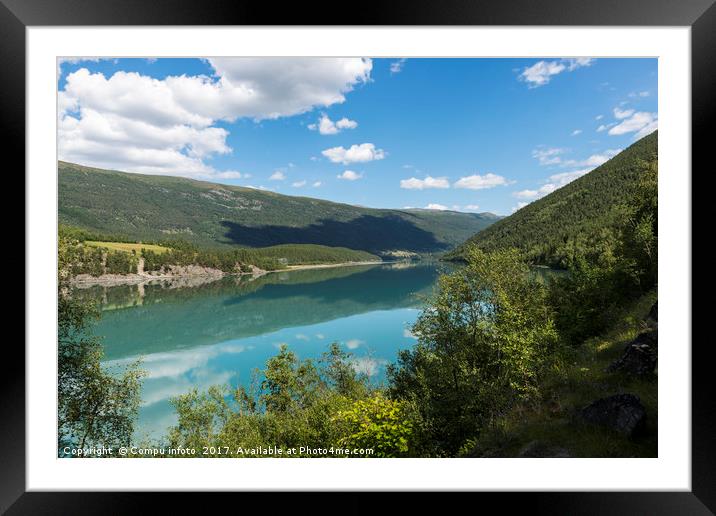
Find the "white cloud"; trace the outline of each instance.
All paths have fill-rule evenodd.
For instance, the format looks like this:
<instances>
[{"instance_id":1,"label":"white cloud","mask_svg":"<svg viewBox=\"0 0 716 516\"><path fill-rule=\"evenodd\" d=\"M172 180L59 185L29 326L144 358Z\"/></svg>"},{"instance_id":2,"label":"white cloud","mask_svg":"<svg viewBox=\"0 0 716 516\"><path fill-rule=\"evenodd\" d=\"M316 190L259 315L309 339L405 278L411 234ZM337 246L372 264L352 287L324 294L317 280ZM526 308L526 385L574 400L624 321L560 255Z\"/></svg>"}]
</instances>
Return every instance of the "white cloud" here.
<instances>
[{"instance_id":1,"label":"white cloud","mask_svg":"<svg viewBox=\"0 0 716 516\"><path fill-rule=\"evenodd\" d=\"M634 114L636 110L632 109L622 110L621 109L617 107L618 108L614 108L613 112L616 119L622 119L627 118Z\"/></svg>"},{"instance_id":2,"label":"white cloud","mask_svg":"<svg viewBox=\"0 0 716 516\"><path fill-rule=\"evenodd\" d=\"M651 96L649 91L641 91L639 92L630 92L628 96L632 98L643 98Z\"/></svg>"},{"instance_id":3,"label":"white cloud","mask_svg":"<svg viewBox=\"0 0 716 516\"><path fill-rule=\"evenodd\" d=\"M359 173L349 170L345 170L343 173L338 175L336 178L350 181L354 181L359 179L363 177L361 173Z\"/></svg>"},{"instance_id":4,"label":"white cloud","mask_svg":"<svg viewBox=\"0 0 716 516\"><path fill-rule=\"evenodd\" d=\"M590 156L585 160L578 162L578 165L583 166L591 166L595 167L600 165L604 163L622 151L622 149L608 149L602 153L598 154L594 154Z\"/></svg>"},{"instance_id":5,"label":"white cloud","mask_svg":"<svg viewBox=\"0 0 716 516\"><path fill-rule=\"evenodd\" d=\"M600 120L602 119L604 115L600 115L602 114L598 115L595 118L595 120Z\"/></svg>"},{"instance_id":6,"label":"white cloud","mask_svg":"<svg viewBox=\"0 0 716 516\"><path fill-rule=\"evenodd\" d=\"M565 59L553 61L540 61L529 67L524 68L520 75L520 79L527 82L530 88L535 88L549 83L552 77L565 71L573 71L579 68L589 66L593 63L594 59L590 58L578 58L574 59Z\"/></svg>"},{"instance_id":7,"label":"white cloud","mask_svg":"<svg viewBox=\"0 0 716 516\"><path fill-rule=\"evenodd\" d=\"M273 172L273 173L269 178L269 180L281 181L286 179L286 176L284 172L280 170L277 170Z\"/></svg>"},{"instance_id":8,"label":"white cloud","mask_svg":"<svg viewBox=\"0 0 716 516\"><path fill-rule=\"evenodd\" d=\"M292 183L292 187L296 188L300 188L306 185L308 181L304 180L300 180L302 181L297 181Z\"/></svg>"},{"instance_id":9,"label":"white cloud","mask_svg":"<svg viewBox=\"0 0 716 516\"><path fill-rule=\"evenodd\" d=\"M415 189L419 190L428 189L444 189L449 188L449 182L447 177L442 177L434 178L430 176L426 176L425 179L418 179L414 177L400 181L400 187L404 189Z\"/></svg>"},{"instance_id":10,"label":"white cloud","mask_svg":"<svg viewBox=\"0 0 716 516\"><path fill-rule=\"evenodd\" d=\"M327 115L323 114L317 124L311 124L307 127L311 130L318 130L321 135L331 135L339 133L342 129L352 129L358 126L357 122L344 117L334 123Z\"/></svg>"},{"instance_id":11,"label":"white cloud","mask_svg":"<svg viewBox=\"0 0 716 516\"><path fill-rule=\"evenodd\" d=\"M634 112L628 117L623 119L623 121L611 128L608 132L609 135L620 135L635 131L635 140L649 134L658 128L658 116L656 113L642 112Z\"/></svg>"},{"instance_id":12,"label":"white cloud","mask_svg":"<svg viewBox=\"0 0 716 516\"><path fill-rule=\"evenodd\" d=\"M540 165L552 165L561 163L561 159L560 155L564 154L567 150L560 148L540 148L533 150L532 157L538 160Z\"/></svg>"},{"instance_id":13,"label":"white cloud","mask_svg":"<svg viewBox=\"0 0 716 516\"><path fill-rule=\"evenodd\" d=\"M539 188L535 190L526 189L521 191L513 192L513 196L522 199L536 200L560 188L591 171L594 167L560 173L549 176L547 182ZM515 209L521 208L526 203L519 203L522 204Z\"/></svg>"},{"instance_id":14,"label":"white cloud","mask_svg":"<svg viewBox=\"0 0 716 516\"><path fill-rule=\"evenodd\" d=\"M586 167L591 167L593 168L604 163L623 150L618 148L616 149L608 149L598 154L594 154L583 160L569 160L561 162L563 166L571 167L575 166Z\"/></svg>"},{"instance_id":15,"label":"white cloud","mask_svg":"<svg viewBox=\"0 0 716 516\"><path fill-rule=\"evenodd\" d=\"M321 152L332 162L346 164L360 162L366 162L385 159L385 152L381 149L376 149L373 143L362 143L364 144L354 145L347 149L341 146L327 149Z\"/></svg>"},{"instance_id":16,"label":"white cloud","mask_svg":"<svg viewBox=\"0 0 716 516\"><path fill-rule=\"evenodd\" d=\"M581 129L577 129L573 131L572 131L571 135L574 136L578 135L582 133L582 131Z\"/></svg>"},{"instance_id":17,"label":"white cloud","mask_svg":"<svg viewBox=\"0 0 716 516\"><path fill-rule=\"evenodd\" d=\"M469 204L464 207L464 209L467 211L476 211L480 209L480 206L475 204Z\"/></svg>"},{"instance_id":18,"label":"white cloud","mask_svg":"<svg viewBox=\"0 0 716 516\"><path fill-rule=\"evenodd\" d=\"M406 60L407 59L403 58L398 60L391 63L390 66L390 73L392 74L396 74L401 72L405 64Z\"/></svg>"},{"instance_id":19,"label":"white cloud","mask_svg":"<svg viewBox=\"0 0 716 516\"><path fill-rule=\"evenodd\" d=\"M322 184L322 182L320 181L316 181L311 185L315 188L320 187Z\"/></svg>"},{"instance_id":20,"label":"white cloud","mask_svg":"<svg viewBox=\"0 0 716 516\"><path fill-rule=\"evenodd\" d=\"M217 179L234 179L247 178L251 177L250 174L243 174L238 171L224 170L226 171L218 171L214 173L211 177Z\"/></svg>"},{"instance_id":21,"label":"white cloud","mask_svg":"<svg viewBox=\"0 0 716 516\"><path fill-rule=\"evenodd\" d=\"M216 154L228 154L232 150L226 143L227 131L214 125L219 121L232 121L243 116L259 120L293 115L343 102L348 91L370 79L372 60L357 58L217 58L208 60L216 76L170 76L160 80L132 72L119 71L108 77L82 68L67 75L65 87L58 94L58 151L60 159L95 166L142 173L167 174L200 178L220 178L223 172L214 168L205 161Z\"/></svg>"},{"instance_id":22,"label":"white cloud","mask_svg":"<svg viewBox=\"0 0 716 516\"><path fill-rule=\"evenodd\" d=\"M510 184L503 176L502 176L491 173L483 175L476 174L460 178L453 186L457 188L460 188L476 190L493 188L493 187Z\"/></svg>"},{"instance_id":23,"label":"white cloud","mask_svg":"<svg viewBox=\"0 0 716 516\"><path fill-rule=\"evenodd\" d=\"M425 209L432 210L438 210L442 211L444 210L448 210L447 206L435 203L431 203L426 206L425 205Z\"/></svg>"},{"instance_id":24,"label":"white cloud","mask_svg":"<svg viewBox=\"0 0 716 516\"><path fill-rule=\"evenodd\" d=\"M511 212L515 213L514 212L528 205L530 203L528 202L518 202L518 204L511 209Z\"/></svg>"}]
</instances>

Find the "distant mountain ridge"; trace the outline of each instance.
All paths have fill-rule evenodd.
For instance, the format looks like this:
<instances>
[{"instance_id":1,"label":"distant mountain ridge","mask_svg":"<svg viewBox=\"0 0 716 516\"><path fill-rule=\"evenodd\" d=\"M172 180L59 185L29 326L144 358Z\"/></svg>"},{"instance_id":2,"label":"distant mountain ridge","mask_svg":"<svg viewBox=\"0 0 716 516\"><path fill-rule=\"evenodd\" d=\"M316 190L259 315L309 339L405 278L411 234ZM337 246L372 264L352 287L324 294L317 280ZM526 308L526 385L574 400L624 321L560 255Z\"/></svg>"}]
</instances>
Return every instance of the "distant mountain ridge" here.
<instances>
[{"instance_id":1,"label":"distant mountain ridge","mask_svg":"<svg viewBox=\"0 0 716 516\"><path fill-rule=\"evenodd\" d=\"M449 250L501 218L495 214L411 209L373 209L311 198L282 195L269 191L168 176L145 175L93 168L60 161L58 165L59 223L107 235L117 235L142 241L158 241L180 238L202 246L225 247L229 246L260 247L290 243L315 244L344 247L385 255L395 251L422 253L437 253Z\"/></svg>"},{"instance_id":2,"label":"distant mountain ridge","mask_svg":"<svg viewBox=\"0 0 716 516\"><path fill-rule=\"evenodd\" d=\"M520 248L532 262L553 266L564 266L574 248L593 245L589 237L598 235L600 230L614 226L620 216L617 207L629 201L642 174L649 165L658 163L658 130L639 140L594 170L542 198L531 203L476 234L445 257L449 259L461 260L466 244L474 244L486 251L511 247Z\"/></svg>"}]
</instances>

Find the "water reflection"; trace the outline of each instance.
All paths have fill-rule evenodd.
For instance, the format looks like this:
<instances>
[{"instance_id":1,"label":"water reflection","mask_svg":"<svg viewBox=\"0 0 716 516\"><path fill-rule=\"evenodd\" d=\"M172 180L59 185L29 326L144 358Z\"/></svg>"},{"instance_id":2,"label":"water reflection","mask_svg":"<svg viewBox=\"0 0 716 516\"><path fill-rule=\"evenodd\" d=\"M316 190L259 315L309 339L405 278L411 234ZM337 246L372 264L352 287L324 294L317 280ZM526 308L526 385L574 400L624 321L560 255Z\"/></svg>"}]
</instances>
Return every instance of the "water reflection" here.
<instances>
[{"instance_id":1,"label":"water reflection","mask_svg":"<svg viewBox=\"0 0 716 516\"><path fill-rule=\"evenodd\" d=\"M416 318L425 296L430 293L438 275L438 267L431 264L390 264L283 272L256 278L230 278L194 287L161 284L83 289L74 294L101 301L103 308L102 318L95 327L95 333L103 337L107 366L121 366L142 357L147 376L143 384L138 435L158 437L175 421L169 398L196 388L202 391L215 384L248 385L255 369L262 367L284 342L301 358L317 358L334 341L353 354L352 362L355 369L378 383L384 381L386 365L395 360L398 349L411 347L415 341L408 328Z\"/></svg>"}]
</instances>

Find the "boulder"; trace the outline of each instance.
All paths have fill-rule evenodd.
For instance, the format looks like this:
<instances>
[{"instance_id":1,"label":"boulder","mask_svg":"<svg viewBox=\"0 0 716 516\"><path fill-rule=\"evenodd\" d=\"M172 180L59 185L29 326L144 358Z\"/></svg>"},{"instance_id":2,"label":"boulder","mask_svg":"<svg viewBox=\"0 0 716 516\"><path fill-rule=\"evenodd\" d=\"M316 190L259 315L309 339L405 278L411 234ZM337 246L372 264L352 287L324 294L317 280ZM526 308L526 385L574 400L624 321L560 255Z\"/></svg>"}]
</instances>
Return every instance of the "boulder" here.
<instances>
[{"instance_id":1,"label":"boulder","mask_svg":"<svg viewBox=\"0 0 716 516\"><path fill-rule=\"evenodd\" d=\"M532 458L569 458L570 456L569 451L562 447L549 444L538 440L536 440L529 443L521 449L517 456L519 457Z\"/></svg>"},{"instance_id":2,"label":"boulder","mask_svg":"<svg viewBox=\"0 0 716 516\"><path fill-rule=\"evenodd\" d=\"M638 397L632 394L619 394L596 400L580 412L582 418L585 422L603 427L617 432L628 437L636 436L644 429L646 418L646 412Z\"/></svg>"},{"instance_id":3,"label":"boulder","mask_svg":"<svg viewBox=\"0 0 716 516\"><path fill-rule=\"evenodd\" d=\"M656 330L646 332L642 333L627 345L622 356L607 367L607 372L621 371L634 376L645 376L653 373L657 364L658 348L658 334Z\"/></svg>"}]
</instances>

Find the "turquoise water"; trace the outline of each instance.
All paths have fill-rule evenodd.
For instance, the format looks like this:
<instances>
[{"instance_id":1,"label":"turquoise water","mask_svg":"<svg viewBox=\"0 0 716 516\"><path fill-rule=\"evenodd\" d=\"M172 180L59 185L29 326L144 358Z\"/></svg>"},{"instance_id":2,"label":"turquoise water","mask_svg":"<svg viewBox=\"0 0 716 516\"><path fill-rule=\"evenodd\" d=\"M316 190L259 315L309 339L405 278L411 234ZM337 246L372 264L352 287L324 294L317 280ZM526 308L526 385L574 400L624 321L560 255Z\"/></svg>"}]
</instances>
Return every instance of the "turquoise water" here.
<instances>
[{"instance_id":1,"label":"turquoise water","mask_svg":"<svg viewBox=\"0 0 716 516\"><path fill-rule=\"evenodd\" d=\"M169 399L195 387L204 390L216 384L249 385L253 369L263 367L267 359L277 353L279 346L284 343L301 358L317 358L335 341L352 354L355 369L367 374L374 383L384 382L386 366L395 360L398 350L409 348L416 342L408 329L418 316L425 297L434 287L440 267L433 264L396 263L383 265L343 267L272 273L255 279L231 277L202 286L180 287L163 284L139 286L99 287L78 291L79 295L99 301L103 305L102 317L94 328L95 334L103 337L106 366L121 366L142 357L142 368L148 373L143 382L137 437L160 438L176 420Z\"/></svg>"}]
</instances>

